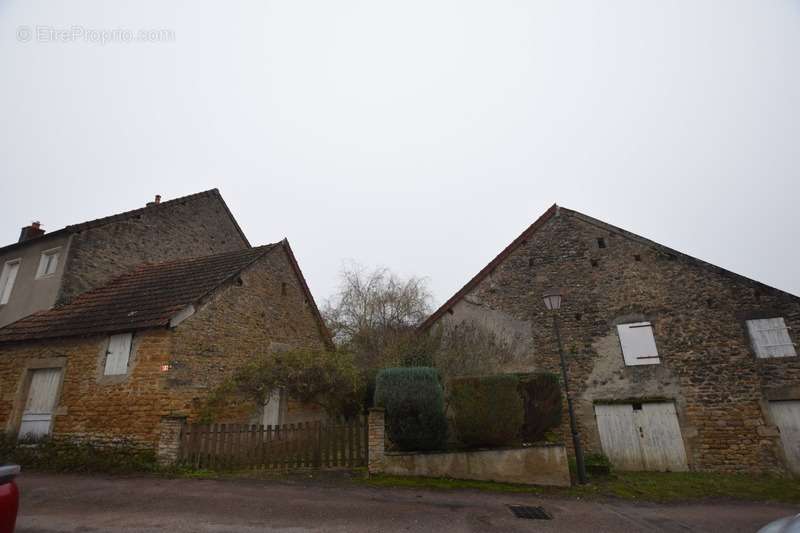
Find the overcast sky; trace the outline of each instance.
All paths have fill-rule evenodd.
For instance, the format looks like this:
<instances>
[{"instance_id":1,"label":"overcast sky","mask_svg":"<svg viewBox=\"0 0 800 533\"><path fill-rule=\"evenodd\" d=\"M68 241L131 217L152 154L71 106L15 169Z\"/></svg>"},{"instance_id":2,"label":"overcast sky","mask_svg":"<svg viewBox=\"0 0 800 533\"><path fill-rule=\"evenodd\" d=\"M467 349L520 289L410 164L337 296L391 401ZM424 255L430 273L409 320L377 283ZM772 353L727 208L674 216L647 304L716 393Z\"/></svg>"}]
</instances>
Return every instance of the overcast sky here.
<instances>
[{"instance_id":1,"label":"overcast sky","mask_svg":"<svg viewBox=\"0 0 800 533\"><path fill-rule=\"evenodd\" d=\"M142 206L157 193L167 199L217 187L254 245L289 238L318 302L332 294L344 259L429 278L437 304L443 302L554 202L572 208L778 288L800 295L800 214L800 2L795 0L457 1L300 0L233 2L3 0L0 13L0 243L16 242L20 226L39 219L48 230ZM148 37L149 42L99 42L101 30L169 30L175 39ZM53 42L53 30L69 30L74 37Z\"/></svg>"}]
</instances>

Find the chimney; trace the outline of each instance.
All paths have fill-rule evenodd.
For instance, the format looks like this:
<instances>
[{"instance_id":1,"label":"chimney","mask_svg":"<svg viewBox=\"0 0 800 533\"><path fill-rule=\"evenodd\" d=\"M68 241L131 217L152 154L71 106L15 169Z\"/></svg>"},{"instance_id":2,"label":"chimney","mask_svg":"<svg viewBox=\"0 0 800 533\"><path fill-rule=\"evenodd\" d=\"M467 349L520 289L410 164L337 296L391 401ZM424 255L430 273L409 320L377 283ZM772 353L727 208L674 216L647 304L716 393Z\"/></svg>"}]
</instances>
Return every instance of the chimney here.
<instances>
[{"instance_id":1,"label":"chimney","mask_svg":"<svg viewBox=\"0 0 800 533\"><path fill-rule=\"evenodd\" d=\"M146 207L150 207L152 206L159 205L161 200L161 195L156 194L153 202L148 202L146 205Z\"/></svg>"},{"instance_id":2,"label":"chimney","mask_svg":"<svg viewBox=\"0 0 800 533\"><path fill-rule=\"evenodd\" d=\"M41 229L39 221L34 221L28 226L22 228L18 242L22 242L37 238L45 234L45 230Z\"/></svg>"}]
</instances>

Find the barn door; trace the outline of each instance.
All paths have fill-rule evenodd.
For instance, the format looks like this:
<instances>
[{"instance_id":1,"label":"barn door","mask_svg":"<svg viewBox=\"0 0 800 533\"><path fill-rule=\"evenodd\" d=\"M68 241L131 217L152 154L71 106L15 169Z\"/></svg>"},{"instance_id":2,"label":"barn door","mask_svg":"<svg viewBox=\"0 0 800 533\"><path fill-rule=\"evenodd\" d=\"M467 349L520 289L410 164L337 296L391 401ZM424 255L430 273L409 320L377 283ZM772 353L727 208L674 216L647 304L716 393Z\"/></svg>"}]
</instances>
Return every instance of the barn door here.
<instances>
[{"instance_id":1,"label":"barn door","mask_svg":"<svg viewBox=\"0 0 800 533\"><path fill-rule=\"evenodd\" d=\"M643 470L642 452L638 433L635 427L632 404L616 404L604 405L598 404L594 407L603 451L615 467L621 470Z\"/></svg>"},{"instance_id":2,"label":"barn door","mask_svg":"<svg viewBox=\"0 0 800 533\"><path fill-rule=\"evenodd\" d=\"M667 402L643 403L640 410L634 410L634 420L639 429L645 470L660 471L687 471L687 463L685 450L674 404Z\"/></svg>"},{"instance_id":3,"label":"barn door","mask_svg":"<svg viewBox=\"0 0 800 533\"><path fill-rule=\"evenodd\" d=\"M686 471L687 467L686 455L674 405L668 401L659 403L594 405L602 448L615 467L622 470Z\"/></svg>"},{"instance_id":4,"label":"barn door","mask_svg":"<svg viewBox=\"0 0 800 533\"><path fill-rule=\"evenodd\" d=\"M779 428L781 440L783 445L790 470L796 474L800 474L800 401L774 401L768 403L773 420Z\"/></svg>"},{"instance_id":5,"label":"barn door","mask_svg":"<svg viewBox=\"0 0 800 533\"><path fill-rule=\"evenodd\" d=\"M32 438L48 435L51 429L53 412L56 404L58 390L61 379L61 368L56 368L33 370L28 393L18 436Z\"/></svg>"}]
</instances>

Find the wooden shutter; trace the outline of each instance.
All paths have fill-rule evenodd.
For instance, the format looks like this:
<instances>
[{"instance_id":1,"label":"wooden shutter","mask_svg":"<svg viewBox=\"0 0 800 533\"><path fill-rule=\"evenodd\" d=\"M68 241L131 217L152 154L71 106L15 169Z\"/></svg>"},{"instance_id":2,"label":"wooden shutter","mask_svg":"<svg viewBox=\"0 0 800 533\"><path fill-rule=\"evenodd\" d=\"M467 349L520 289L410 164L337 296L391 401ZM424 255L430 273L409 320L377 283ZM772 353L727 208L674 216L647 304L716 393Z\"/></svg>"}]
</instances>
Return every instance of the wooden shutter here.
<instances>
[{"instance_id":1,"label":"wooden shutter","mask_svg":"<svg viewBox=\"0 0 800 533\"><path fill-rule=\"evenodd\" d=\"M754 351L759 358L780 357L787 357L796 356L796 351L789 335L789 330L786 326L783 317L763 319L748 320L747 325Z\"/></svg>"},{"instance_id":2,"label":"wooden shutter","mask_svg":"<svg viewBox=\"0 0 800 533\"><path fill-rule=\"evenodd\" d=\"M640 322L618 325L617 328L623 353L625 364L629 366L640 365L659 364L660 360L656 346L651 322Z\"/></svg>"},{"instance_id":3,"label":"wooden shutter","mask_svg":"<svg viewBox=\"0 0 800 533\"><path fill-rule=\"evenodd\" d=\"M112 335L109 339L104 375L115 375L126 374L128 369L128 364L133 334L129 333Z\"/></svg>"}]
</instances>

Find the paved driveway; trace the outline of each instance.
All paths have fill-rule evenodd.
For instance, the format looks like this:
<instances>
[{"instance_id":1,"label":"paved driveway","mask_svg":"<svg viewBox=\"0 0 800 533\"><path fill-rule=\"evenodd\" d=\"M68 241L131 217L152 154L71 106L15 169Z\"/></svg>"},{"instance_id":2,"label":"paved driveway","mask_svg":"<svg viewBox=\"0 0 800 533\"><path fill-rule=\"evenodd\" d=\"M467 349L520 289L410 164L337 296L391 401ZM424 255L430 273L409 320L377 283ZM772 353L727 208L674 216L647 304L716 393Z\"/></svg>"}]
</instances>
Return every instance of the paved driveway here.
<instances>
[{"instance_id":1,"label":"paved driveway","mask_svg":"<svg viewBox=\"0 0 800 533\"><path fill-rule=\"evenodd\" d=\"M450 492L373 488L336 484L242 480L200 480L144 478L113 478L82 476L27 474L20 478L22 499L17 532L170 531L180 532L329 531L344 532L443 531L575 531L596 533L626 531L697 531L752 532L765 523L799 510L787 505L736 503L662 505L542 498L525 495L456 491ZM554 516L552 521L518 519L506 508L507 504L541 505Z\"/></svg>"}]
</instances>

